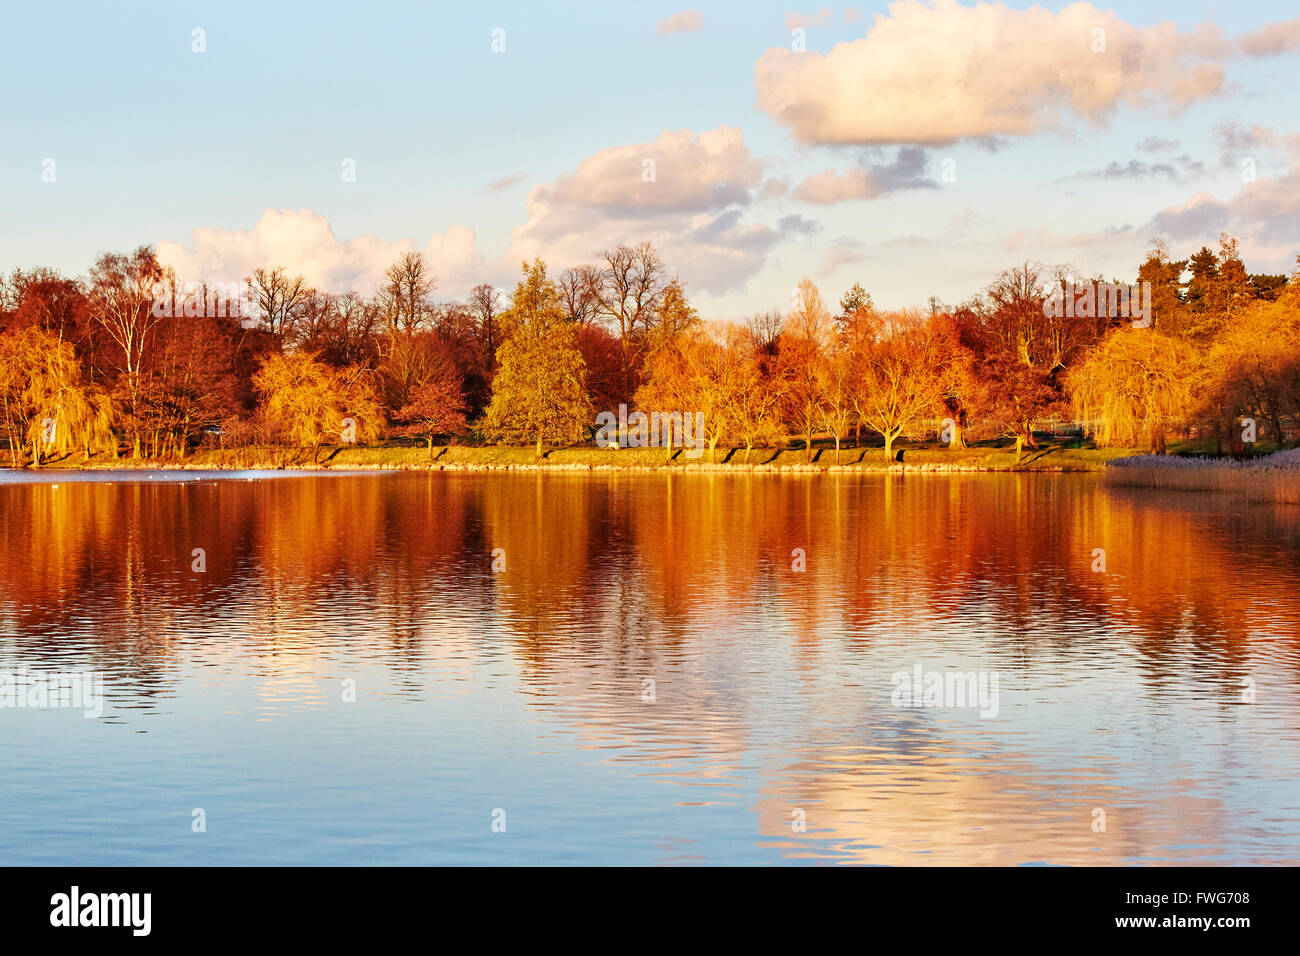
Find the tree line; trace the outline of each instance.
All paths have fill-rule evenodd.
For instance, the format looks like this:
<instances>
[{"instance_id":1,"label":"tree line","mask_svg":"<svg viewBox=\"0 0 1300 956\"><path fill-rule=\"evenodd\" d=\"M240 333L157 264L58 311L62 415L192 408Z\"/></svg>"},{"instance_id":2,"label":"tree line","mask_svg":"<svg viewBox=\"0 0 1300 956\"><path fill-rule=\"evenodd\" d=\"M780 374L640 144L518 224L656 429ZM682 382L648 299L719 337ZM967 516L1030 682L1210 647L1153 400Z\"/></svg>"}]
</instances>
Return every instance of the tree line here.
<instances>
[{"instance_id":1,"label":"tree line","mask_svg":"<svg viewBox=\"0 0 1300 956\"><path fill-rule=\"evenodd\" d=\"M147 248L100 255L86 276L65 276L50 268L19 269L0 279L0 413L11 464L30 465L81 454L181 459L199 447L258 445L306 447L401 438L427 442L509 442L544 447L592 440L596 412L617 408L703 413L709 451L799 444L810 456L814 442L880 441L891 458L898 440L936 436L956 449L976 440L1009 438L1021 454L1043 429L1076 422L1100 444L1162 451L1173 434L1233 442L1248 418L1280 445L1300 418L1300 258L1293 276L1248 273L1233 239L1178 261L1158 242L1139 266L1136 281L1149 284L1149 318L1141 324L1079 291L1106 280L1028 261L1003 271L969 300L951 306L932 297L924 309L880 310L857 282L831 307L811 279L802 279L787 304L732 323L701 319L680 282L649 243L605 249L594 262L552 274L541 259L526 264L511 295L481 284L463 301L438 301L433 265L415 251L397 257L374 295L325 293L279 266L258 268L238 283L236 301L208 284L185 284Z\"/></svg>"}]
</instances>

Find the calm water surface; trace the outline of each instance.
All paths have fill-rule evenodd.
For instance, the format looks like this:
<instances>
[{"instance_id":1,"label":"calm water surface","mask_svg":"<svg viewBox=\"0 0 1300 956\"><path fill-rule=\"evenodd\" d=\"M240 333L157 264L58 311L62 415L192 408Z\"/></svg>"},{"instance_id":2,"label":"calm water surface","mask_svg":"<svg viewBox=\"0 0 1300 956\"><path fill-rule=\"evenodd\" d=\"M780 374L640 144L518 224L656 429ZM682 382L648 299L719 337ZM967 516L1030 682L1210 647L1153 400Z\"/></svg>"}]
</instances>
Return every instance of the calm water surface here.
<instances>
[{"instance_id":1,"label":"calm water surface","mask_svg":"<svg viewBox=\"0 0 1300 956\"><path fill-rule=\"evenodd\" d=\"M0 476L0 672L93 671L104 675L104 716L89 720L77 709L0 708L0 864L842 863L927 864L1300 863L1300 511L1202 496L1104 488L1091 476L566 476L454 474L282 475L8 475ZM891 704L892 675L916 668L998 675L997 716L966 707L905 708ZM192 832L193 810L203 809L207 832ZM192 571L194 549L204 549L206 571Z\"/></svg>"}]
</instances>

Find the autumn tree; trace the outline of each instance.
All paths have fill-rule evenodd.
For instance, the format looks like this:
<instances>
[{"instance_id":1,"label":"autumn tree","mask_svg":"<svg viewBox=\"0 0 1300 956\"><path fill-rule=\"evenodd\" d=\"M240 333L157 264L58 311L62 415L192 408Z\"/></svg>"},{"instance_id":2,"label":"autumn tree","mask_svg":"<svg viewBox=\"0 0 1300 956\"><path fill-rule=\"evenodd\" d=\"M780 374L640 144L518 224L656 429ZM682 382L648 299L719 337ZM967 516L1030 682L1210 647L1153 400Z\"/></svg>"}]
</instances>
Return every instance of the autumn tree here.
<instances>
[{"instance_id":1,"label":"autumn tree","mask_svg":"<svg viewBox=\"0 0 1300 956\"><path fill-rule=\"evenodd\" d=\"M142 246L129 254L106 253L100 256L90 270L90 313L117 348L117 365L132 412L138 396L143 368L153 333L164 316L155 307L155 288L160 286L165 274L151 247ZM134 433L134 455L139 458L139 432Z\"/></svg>"},{"instance_id":2,"label":"autumn tree","mask_svg":"<svg viewBox=\"0 0 1300 956\"><path fill-rule=\"evenodd\" d=\"M386 406L395 409L408 403L414 389L430 379L443 362L450 361L450 346L445 338L429 330L391 330L383 335L381 356L377 367Z\"/></svg>"},{"instance_id":3,"label":"autumn tree","mask_svg":"<svg viewBox=\"0 0 1300 956\"><path fill-rule=\"evenodd\" d=\"M1200 399L1198 416L1213 423L1216 435L1223 437L1242 417L1261 419L1279 446L1285 440L1287 420L1300 421L1300 286L1288 286L1275 301L1257 301L1242 310L1234 320L1223 327L1206 355L1199 385Z\"/></svg>"},{"instance_id":4,"label":"autumn tree","mask_svg":"<svg viewBox=\"0 0 1300 956\"><path fill-rule=\"evenodd\" d=\"M971 414L979 409L988 407L988 384L980 376L980 356L982 336L968 307L933 312L928 320L941 356L938 367L941 396L949 448L955 450L967 447L966 436ZM946 432L941 427L940 437Z\"/></svg>"},{"instance_id":5,"label":"autumn tree","mask_svg":"<svg viewBox=\"0 0 1300 956\"><path fill-rule=\"evenodd\" d=\"M530 266L524 262L523 275L515 290L507 319L512 332L498 350L499 369L493 384L493 396L484 419L484 433L499 439L524 437L534 439L537 457L542 456L544 441L577 441L591 421L591 409L586 390L586 368L577 341L577 325L566 321L558 289L547 274L545 263L538 259Z\"/></svg>"},{"instance_id":6,"label":"autumn tree","mask_svg":"<svg viewBox=\"0 0 1300 956\"><path fill-rule=\"evenodd\" d=\"M829 315L816 286L809 278L800 281L780 338L776 363L776 374L781 380L786 417L793 430L805 438L805 459L810 460L813 434L822 420L827 399L824 367L830 342Z\"/></svg>"},{"instance_id":7,"label":"autumn tree","mask_svg":"<svg viewBox=\"0 0 1300 956\"><path fill-rule=\"evenodd\" d=\"M311 352L270 355L254 378L254 386L262 397L261 412L271 433L289 445L313 448L313 461L318 459L321 446L345 437L347 425L352 424L351 436L362 442L379 438L384 424L381 406L364 368L333 369Z\"/></svg>"},{"instance_id":8,"label":"autumn tree","mask_svg":"<svg viewBox=\"0 0 1300 956\"><path fill-rule=\"evenodd\" d=\"M577 344L585 365L588 398L593 408L599 410L612 409L629 399L625 392L621 346L617 338L601 325L590 323L575 323Z\"/></svg>"},{"instance_id":9,"label":"autumn tree","mask_svg":"<svg viewBox=\"0 0 1300 956\"><path fill-rule=\"evenodd\" d=\"M6 324L10 329L34 325L53 333L61 340L72 342L81 354L87 354L91 349L91 326L86 293L80 281L62 276L54 270L39 268L25 272L16 269L7 280L14 298L12 312Z\"/></svg>"},{"instance_id":10,"label":"autumn tree","mask_svg":"<svg viewBox=\"0 0 1300 956\"><path fill-rule=\"evenodd\" d=\"M856 283L841 297L839 311L835 316L835 334L836 350L841 356L837 376L843 373L844 367L852 363L843 356L854 354L864 342L876 334L879 326L879 318L871 296L860 283ZM860 418L855 419L855 445L860 445L862 422ZM837 419L845 417L841 405L837 402ZM836 382L837 391L843 391ZM837 461L839 448L837 439Z\"/></svg>"},{"instance_id":11,"label":"autumn tree","mask_svg":"<svg viewBox=\"0 0 1300 956\"><path fill-rule=\"evenodd\" d=\"M424 434L427 438L430 461L433 457L433 441L436 434L455 434L464 430L466 423L466 406L463 390L463 378L450 358L445 356L431 371L428 378L411 391L409 402L397 411L396 417L407 424L400 431L406 434Z\"/></svg>"},{"instance_id":12,"label":"autumn tree","mask_svg":"<svg viewBox=\"0 0 1300 956\"><path fill-rule=\"evenodd\" d=\"M876 312L872 296L857 282L841 297L839 312L835 316L837 331L841 336L851 340L856 337L855 330L861 325L870 325Z\"/></svg>"},{"instance_id":13,"label":"autumn tree","mask_svg":"<svg viewBox=\"0 0 1300 956\"><path fill-rule=\"evenodd\" d=\"M1145 443L1153 453L1164 454L1167 435L1177 420L1186 419L1191 409L1192 352L1185 342L1155 330L1127 328L1115 331L1067 376L1076 415L1083 421L1092 423L1098 444L1125 447Z\"/></svg>"},{"instance_id":14,"label":"autumn tree","mask_svg":"<svg viewBox=\"0 0 1300 956\"><path fill-rule=\"evenodd\" d=\"M716 460L717 445L724 436L741 432L747 426L741 417L749 411L754 392L759 386L759 374L742 331L725 323L705 323L694 321L673 335L662 334L660 344L647 357L645 381L636 394L637 408L661 414L662 419L674 424L681 417L683 438L692 421L700 421L711 461ZM667 455L671 457L674 438L671 428L662 428L660 433Z\"/></svg>"},{"instance_id":15,"label":"autumn tree","mask_svg":"<svg viewBox=\"0 0 1300 956\"><path fill-rule=\"evenodd\" d=\"M854 340L844 335L837 335L818 371L822 381L822 401L819 411L821 428L832 435L835 446L835 463L840 464L842 438L847 433L856 413L854 371Z\"/></svg>"},{"instance_id":16,"label":"autumn tree","mask_svg":"<svg viewBox=\"0 0 1300 956\"><path fill-rule=\"evenodd\" d=\"M894 460L893 445L897 438L918 433L936 419L945 396L943 367L948 356L934 328L918 312L906 311L882 316L875 335L862 337L853 357L853 392L855 409L865 423L884 437L886 459Z\"/></svg>"},{"instance_id":17,"label":"autumn tree","mask_svg":"<svg viewBox=\"0 0 1300 956\"><path fill-rule=\"evenodd\" d=\"M644 337L644 366L634 399L638 409L661 410L696 410L701 397L696 394L705 346L698 314L686 298L681 284L675 279L668 287L657 305L657 317ZM673 445L671 433L666 443L666 454L671 458Z\"/></svg>"},{"instance_id":18,"label":"autumn tree","mask_svg":"<svg viewBox=\"0 0 1300 956\"><path fill-rule=\"evenodd\" d=\"M176 454L183 457L192 441L205 429L219 426L235 404L238 385L233 364L232 338L238 328L234 319L204 316L192 317L182 316L165 318L155 332L156 340L143 376L137 403L129 412L131 425L147 444L150 458Z\"/></svg>"},{"instance_id":19,"label":"autumn tree","mask_svg":"<svg viewBox=\"0 0 1300 956\"><path fill-rule=\"evenodd\" d=\"M777 350L777 344L785 325L786 317L779 309L770 309L765 311L756 312L747 317L744 324L756 353L765 356L774 357Z\"/></svg>"},{"instance_id":20,"label":"autumn tree","mask_svg":"<svg viewBox=\"0 0 1300 956\"><path fill-rule=\"evenodd\" d=\"M986 387L981 392L982 404L978 411L982 427L994 433L1015 439L1018 461L1026 447L1037 447L1033 427L1037 420L1057 413L1065 404L1058 378L1089 340L1085 325L1096 317L1076 316L1066 324L1045 305L1049 293L1040 264L1028 262L1003 272L965 312L972 334L967 341L976 342L977 372Z\"/></svg>"},{"instance_id":21,"label":"autumn tree","mask_svg":"<svg viewBox=\"0 0 1300 956\"><path fill-rule=\"evenodd\" d=\"M82 383L82 373L72 345L51 332L34 325L0 334L0 410L6 428L11 464L22 467L29 460L38 467L47 458L64 455L81 447L87 460L99 445L107 445L115 450L115 439L111 429L113 410L107 395Z\"/></svg>"},{"instance_id":22,"label":"autumn tree","mask_svg":"<svg viewBox=\"0 0 1300 956\"><path fill-rule=\"evenodd\" d=\"M1182 276L1187 267L1187 260L1172 260L1164 240L1157 240L1139 267L1137 277L1138 283L1150 283L1152 302L1152 327L1169 334L1180 334L1185 326L1185 306L1182 287Z\"/></svg>"}]
</instances>

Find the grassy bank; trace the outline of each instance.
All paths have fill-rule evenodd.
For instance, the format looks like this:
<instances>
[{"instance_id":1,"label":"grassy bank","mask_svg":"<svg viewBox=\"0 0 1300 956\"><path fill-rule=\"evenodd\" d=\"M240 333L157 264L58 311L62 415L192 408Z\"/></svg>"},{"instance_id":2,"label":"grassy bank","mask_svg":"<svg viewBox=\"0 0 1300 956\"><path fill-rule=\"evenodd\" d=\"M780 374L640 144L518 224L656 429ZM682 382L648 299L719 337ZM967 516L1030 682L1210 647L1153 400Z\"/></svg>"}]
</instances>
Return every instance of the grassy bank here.
<instances>
[{"instance_id":1,"label":"grassy bank","mask_svg":"<svg viewBox=\"0 0 1300 956\"><path fill-rule=\"evenodd\" d=\"M1207 491L1234 495L1253 500L1300 504L1300 449L1293 449L1246 461L1142 455L1119 458L1111 461L1105 471L1105 480L1110 485L1170 490Z\"/></svg>"},{"instance_id":2,"label":"grassy bank","mask_svg":"<svg viewBox=\"0 0 1300 956\"><path fill-rule=\"evenodd\" d=\"M435 446L432 462L427 447L393 444L298 449L268 446L199 451L183 459L137 460L99 456L83 462L81 454L46 464L45 468L82 469L122 469L269 470L292 469L343 471L354 470L419 470L486 471L490 470L583 471L627 470L640 471L818 472L866 471L977 472L991 471L1080 472L1101 470L1107 461L1128 451L1079 447L1072 441L1044 441L1040 449L1030 449L1019 462L1010 443L986 443L956 451L937 444L905 444L901 463L887 460L881 447L842 448L838 456L833 447L814 446L811 462L803 449L754 449L746 459L744 449L718 449L713 461L707 452L693 459L678 451L670 461L662 449L600 449L588 446L555 449L538 458L531 447L495 446Z\"/></svg>"}]
</instances>

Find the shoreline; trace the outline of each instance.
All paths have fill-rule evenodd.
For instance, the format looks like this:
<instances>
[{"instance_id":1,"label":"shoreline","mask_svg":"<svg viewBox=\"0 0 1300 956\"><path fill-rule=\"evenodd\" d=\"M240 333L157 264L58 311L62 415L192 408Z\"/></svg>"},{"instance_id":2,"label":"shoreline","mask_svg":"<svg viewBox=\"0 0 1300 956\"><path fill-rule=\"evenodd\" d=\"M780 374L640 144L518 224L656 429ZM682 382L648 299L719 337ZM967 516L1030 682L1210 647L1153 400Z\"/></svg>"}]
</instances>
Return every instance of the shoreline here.
<instances>
[{"instance_id":1,"label":"shoreline","mask_svg":"<svg viewBox=\"0 0 1300 956\"><path fill-rule=\"evenodd\" d=\"M1053 441L1031 451L1017 463L1013 447L982 446L953 450L941 445L903 445L903 462L885 460L881 446L841 450L838 462L833 449L814 449L814 461L805 461L803 449L760 449L745 462L742 449L718 449L717 461L676 456L669 461L660 449L601 449L579 446L550 450L539 460L530 446L438 446L431 461L426 447L382 445L329 447L317 450L265 446L200 451L184 459L133 459L98 456L86 461L58 461L23 469L0 466L0 482L33 483L85 480L158 480L167 475L193 475L217 481L224 476L295 477L430 472L460 474L613 475L692 474L943 476L990 474L1095 474L1107 487L1212 493L1223 497L1291 505L1300 504L1300 452L1293 451L1270 463L1267 456L1243 462L1135 455L1133 450L1083 448L1070 441Z\"/></svg>"},{"instance_id":2,"label":"shoreline","mask_svg":"<svg viewBox=\"0 0 1300 956\"><path fill-rule=\"evenodd\" d=\"M35 468L16 469L0 465L0 470L40 473L167 471L288 471L314 473L406 471L564 473L645 473L872 474L1095 473L1104 470L1106 460L1129 453L1122 450L1079 449L1047 444L1016 462L1014 450L992 447L951 450L940 447L904 446L902 462L886 460L880 447L843 449L837 459L834 449L814 449L814 459L806 462L803 449L755 449L746 462L743 450L719 449L715 460L684 458L679 451L670 461L660 449L599 449L579 447L550 450L539 461L531 447L499 446L449 446L437 448L431 461L427 447L398 446L323 448L317 461L313 449L259 447L200 451L184 459L132 459L97 456L87 460L50 462Z\"/></svg>"}]
</instances>

